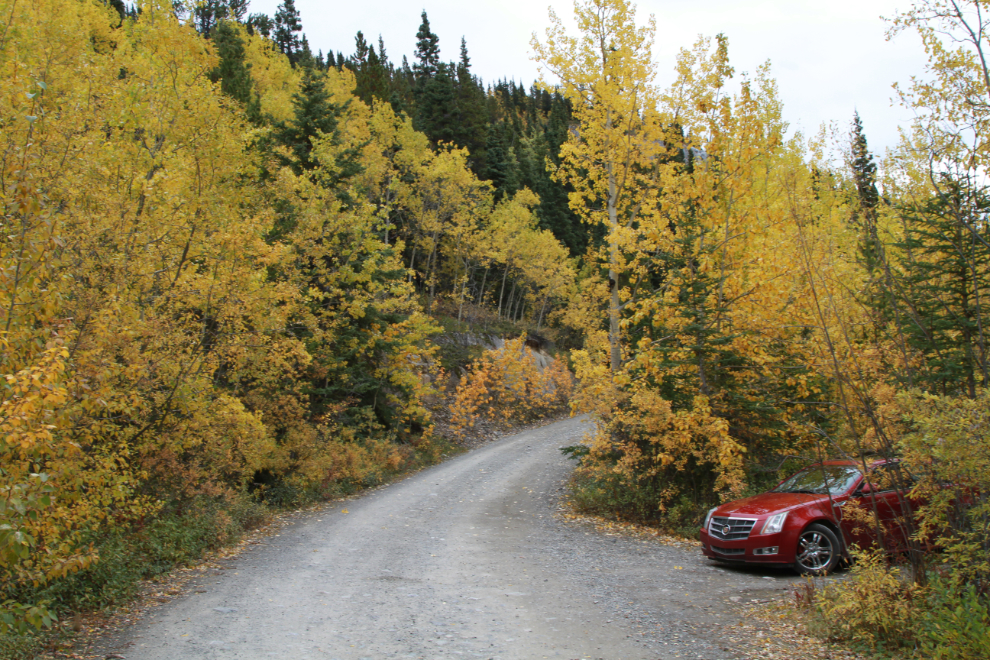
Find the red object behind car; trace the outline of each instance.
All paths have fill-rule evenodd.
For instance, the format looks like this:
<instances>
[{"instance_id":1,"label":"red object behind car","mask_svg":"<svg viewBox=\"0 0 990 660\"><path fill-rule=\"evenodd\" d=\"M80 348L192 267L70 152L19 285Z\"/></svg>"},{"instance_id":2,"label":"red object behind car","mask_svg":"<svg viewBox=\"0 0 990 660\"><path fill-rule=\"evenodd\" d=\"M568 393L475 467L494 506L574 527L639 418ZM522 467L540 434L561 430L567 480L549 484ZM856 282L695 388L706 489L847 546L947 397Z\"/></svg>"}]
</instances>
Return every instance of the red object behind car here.
<instances>
[{"instance_id":1,"label":"red object behind car","mask_svg":"<svg viewBox=\"0 0 990 660\"><path fill-rule=\"evenodd\" d=\"M870 480L865 479L860 465L853 461L828 461L810 466L783 481L773 491L724 504L709 511L702 525L700 536L705 556L719 561L787 565L802 573L822 574L833 570L841 560L847 543L869 544L873 541L869 530L843 520L841 509L851 500L863 502L863 506L876 511L884 523L888 542L896 536L896 525L887 526L898 518L905 502L904 495L895 490L874 489L871 484L890 483L880 475L894 466L895 462L875 461L868 466Z\"/></svg>"}]
</instances>

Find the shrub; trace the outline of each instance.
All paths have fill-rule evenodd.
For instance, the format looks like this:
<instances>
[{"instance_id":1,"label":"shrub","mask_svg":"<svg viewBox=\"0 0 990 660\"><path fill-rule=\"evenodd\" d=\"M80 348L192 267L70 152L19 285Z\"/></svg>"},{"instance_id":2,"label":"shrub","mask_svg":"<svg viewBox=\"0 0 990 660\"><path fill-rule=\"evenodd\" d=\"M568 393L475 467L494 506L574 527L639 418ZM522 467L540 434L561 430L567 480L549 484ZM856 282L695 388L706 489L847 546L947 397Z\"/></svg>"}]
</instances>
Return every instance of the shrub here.
<instances>
[{"instance_id":1,"label":"shrub","mask_svg":"<svg viewBox=\"0 0 990 660\"><path fill-rule=\"evenodd\" d=\"M814 617L811 622L812 630L834 641L848 642L877 651L907 653L919 660L981 660L990 657L990 600L972 584L963 586L946 577L936 577L925 587L905 579L898 567L890 566L883 552L855 552L856 561L849 580L831 582L822 588L799 594L799 602L814 601Z\"/></svg>"},{"instance_id":2,"label":"shrub","mask_svg":"<svg viewBox=\"0 0 990 660\"><path fill-rule=\"evenodd\" d=\"M573 378L563 360L555 360L541 370L534 355L524 344L524 339L507 340L502 350L490 350L472 364L468 375L457 388L452 409L452 427L456 433L462 433L483 417L505 425L511 419L518 421L531 419L565 408L569 401L573 386Z\"/></svg>"},{"instance_id":3,"label":"shrub","mask_svg":"<svg viewBox=\"0 0 990 660\"><path fill-rule=\"evenodd\" d=\"M817 625L822 626L827 637L834 640L854 642L872 648L893 649L912 646L913 640L912 630L924 602L925 589L906 581L898 568L889 566L886 555L879 551L858 551L854 549L855 562L851 571L851 579L831 582L819 590L816 607L819 618Z\"/></svg>"},{"instance_id":4,"label":"shrub","mask_svg":"<svg viewBox=\"0 0 990 660\"><path fill-rule=\"evenodd\" d=\"M922 618L916 626L920 644L919 657L934 660L983 660L990 657L990 602L985 595L981 597L973 584L960 588L945 580L939 580L933 583Z\"/></svg>"}]
</instances>

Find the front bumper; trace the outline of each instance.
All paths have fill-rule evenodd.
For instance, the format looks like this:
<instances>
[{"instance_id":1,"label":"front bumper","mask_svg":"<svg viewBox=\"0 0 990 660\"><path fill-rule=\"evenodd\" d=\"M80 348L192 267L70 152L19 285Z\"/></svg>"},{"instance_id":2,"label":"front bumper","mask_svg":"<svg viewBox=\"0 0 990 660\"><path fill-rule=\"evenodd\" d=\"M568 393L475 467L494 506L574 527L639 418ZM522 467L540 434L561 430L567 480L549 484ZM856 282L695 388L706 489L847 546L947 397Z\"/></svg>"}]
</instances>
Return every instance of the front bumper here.
<instances>
[{"instance_id":1,"label":"front bumper","mask_svg":"<svg viewBox=\"0 0 990 660\"><path fill-rule=\"evenodd\" d=\"M703 554L709 558L722 561L769 564L794 564L795 558L796 538L786 530L775 534L751 534L747 539L733 540L723 540L713 536L703 529L700 534Z\"/></svg>"}]
</instances>

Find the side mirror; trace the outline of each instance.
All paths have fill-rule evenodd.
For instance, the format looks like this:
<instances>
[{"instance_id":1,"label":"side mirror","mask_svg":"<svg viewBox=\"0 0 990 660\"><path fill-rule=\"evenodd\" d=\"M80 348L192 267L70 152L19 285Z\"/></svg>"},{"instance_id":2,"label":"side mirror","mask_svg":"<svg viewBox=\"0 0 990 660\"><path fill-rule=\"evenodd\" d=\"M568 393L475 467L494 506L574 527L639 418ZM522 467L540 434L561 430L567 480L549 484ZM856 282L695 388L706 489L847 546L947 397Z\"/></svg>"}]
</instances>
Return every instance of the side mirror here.
<instances>
[{"instance_id":1,"label":"side mirror","mask_svg":"<svg viewBox=\"0 0 990 660\"><path fill-rule=\"evenodd\" d=\"M857 495L864 496L869 495L875 491L869 483L864 483L860 488Z\"/></svg>"}]
</instances>

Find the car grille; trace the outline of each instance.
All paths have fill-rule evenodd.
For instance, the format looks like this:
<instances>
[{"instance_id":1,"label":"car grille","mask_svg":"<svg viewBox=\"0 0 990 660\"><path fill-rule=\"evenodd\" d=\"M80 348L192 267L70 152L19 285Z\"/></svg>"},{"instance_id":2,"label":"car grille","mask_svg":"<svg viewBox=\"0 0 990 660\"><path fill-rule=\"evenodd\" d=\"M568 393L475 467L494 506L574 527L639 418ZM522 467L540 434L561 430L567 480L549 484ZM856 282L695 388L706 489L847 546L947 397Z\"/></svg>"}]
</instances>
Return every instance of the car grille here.
<instances>
[{"instance_id":1,"label":"car grille","mask_svg":"<svg viewBox=\"0 0 990 660\"><path fill-rule=\"evenodd\" d=\"M745 553L745 549L741 548L731 549L722 548L714 546L711 546L712 551L718 554L727 556L738 555L742 555Z\"/></svg>"},{"instance_id":2,"label":"car grille","mask_svg":"<svg viewBox=\"0 0 990 660\"><path fill-rule=\"evenodd\" d=\"M756 521L753 519L746 519L719 517L713 517L710 522L709 530L709 534L715 538L725 540L742 540L748 538Z\"/></svg>"}]
</instances>

